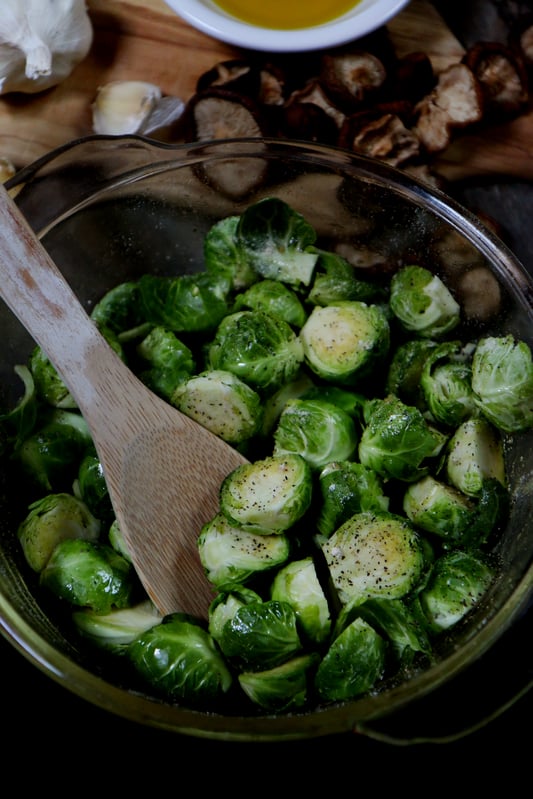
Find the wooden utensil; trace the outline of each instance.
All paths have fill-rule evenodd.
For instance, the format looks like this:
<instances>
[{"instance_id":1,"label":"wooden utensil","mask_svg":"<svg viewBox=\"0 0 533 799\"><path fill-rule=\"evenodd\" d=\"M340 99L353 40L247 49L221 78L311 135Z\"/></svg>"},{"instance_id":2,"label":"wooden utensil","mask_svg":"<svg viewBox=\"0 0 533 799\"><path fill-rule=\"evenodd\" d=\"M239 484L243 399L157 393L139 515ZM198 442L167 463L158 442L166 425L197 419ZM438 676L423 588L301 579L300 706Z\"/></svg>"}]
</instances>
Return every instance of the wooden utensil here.
<instances>
[{"instance_id":1,"label":"wooden utensil","mask_svg":"<svg viewBox=\"0 0 533 799\"><path fill-rule=\"evenodd\" d=\"M118 522L138 574L149 596L163 614L179 611L205 617L214 594L205 577L198 553L196 540L202 525L218 511L218 493L223 477L246 460L230 446L155 395L140 382L107 343L3 186L0 195L0 295L54 364L77 403L90 429L100 458Z\"/></svg>"}]
</instances>

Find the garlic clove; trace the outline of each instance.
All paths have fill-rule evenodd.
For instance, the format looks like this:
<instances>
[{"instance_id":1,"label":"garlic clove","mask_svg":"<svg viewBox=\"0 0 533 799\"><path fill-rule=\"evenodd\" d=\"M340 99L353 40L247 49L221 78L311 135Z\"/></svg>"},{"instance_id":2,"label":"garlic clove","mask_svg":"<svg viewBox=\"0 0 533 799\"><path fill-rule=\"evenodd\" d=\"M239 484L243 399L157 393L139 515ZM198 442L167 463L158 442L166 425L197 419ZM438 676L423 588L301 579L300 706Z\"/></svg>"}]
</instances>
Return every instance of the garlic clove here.
<instances>
[{"instance_id":1,"label":"garlic clove","mask_svg":"<svg viewBox=\"0 0 533 799\"><path fill-rule=\"evenodd\" d=\"M92 106L92 120L94 132L98 134L115 135L124 135L137 133L150 115L155 105L162 97L161 89L154 84L142 81L126 80L124 81L113 81L99 88L94 102Z\"/></svg>"}]
</instances>

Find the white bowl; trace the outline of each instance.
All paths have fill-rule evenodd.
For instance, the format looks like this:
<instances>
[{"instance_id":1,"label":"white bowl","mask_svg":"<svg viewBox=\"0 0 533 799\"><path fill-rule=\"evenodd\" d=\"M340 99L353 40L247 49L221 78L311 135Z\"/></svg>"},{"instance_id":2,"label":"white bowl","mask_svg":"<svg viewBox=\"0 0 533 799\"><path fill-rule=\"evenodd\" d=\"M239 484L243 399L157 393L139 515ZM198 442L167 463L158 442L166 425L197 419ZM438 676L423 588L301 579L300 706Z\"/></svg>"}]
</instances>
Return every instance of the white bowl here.
<instances>
[{"instance_id":1,"label":"white bowl","mask_svg":"<svg viewBox=\"0 0 533 799\"><path fill-rule=\"evenodd\" d=\"M290 29L282 29L268 28L246 23L224 11L211 0L165 0L166 4L191 25L210 36L239 47L271 52L292 52L319 49L345 44L349 41L356 40L370 33L385 24L408 4L408 0L355 0L351 10L331 21L306 28Z\"/></svg>"}]
</instances>

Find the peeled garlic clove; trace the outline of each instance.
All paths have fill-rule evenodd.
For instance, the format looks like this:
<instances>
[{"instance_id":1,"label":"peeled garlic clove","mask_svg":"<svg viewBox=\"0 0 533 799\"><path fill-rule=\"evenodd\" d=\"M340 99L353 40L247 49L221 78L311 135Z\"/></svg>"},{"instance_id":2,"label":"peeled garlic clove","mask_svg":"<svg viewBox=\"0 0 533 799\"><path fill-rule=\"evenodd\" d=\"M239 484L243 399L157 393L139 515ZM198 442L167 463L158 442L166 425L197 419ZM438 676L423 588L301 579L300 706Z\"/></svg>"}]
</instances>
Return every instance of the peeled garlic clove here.
<instances>
[{"instance_id":1,"label":"peeled garlic clove","mask_svg":"<svg viewBox=\"0 0 533 799\"><path fill-rule=\"evenodd\" d=\"M158 100L162 97L161 89L153 84L141 81L113 81L99 88L92 109L93 131L98 134L115 135L124 135L137 133L149 116Z\"/></svg>"}]
</instances>

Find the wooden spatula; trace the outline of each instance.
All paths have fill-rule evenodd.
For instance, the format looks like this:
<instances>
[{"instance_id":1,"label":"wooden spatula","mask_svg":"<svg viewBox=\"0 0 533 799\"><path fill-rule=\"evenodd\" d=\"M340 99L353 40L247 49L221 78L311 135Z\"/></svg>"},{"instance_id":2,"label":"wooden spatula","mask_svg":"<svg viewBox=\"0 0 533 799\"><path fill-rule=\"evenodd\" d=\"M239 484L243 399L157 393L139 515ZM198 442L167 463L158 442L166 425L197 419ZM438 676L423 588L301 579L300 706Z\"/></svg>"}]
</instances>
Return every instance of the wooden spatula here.
<instances>
[{"instance_id":1,"label":"wooden spatula","mask_svg":"<svg viewBox=\"0 0 533 799\"><path fill-rule=\"evenodd\" d=\"M91 431L102 465L117 519L137 572L149 596L163 614L179 611L205 617L214 594L204 575L196 543L201 526L217 512L219 487L224 477L245 460L237 451L155 395L139 381L103 338L4 187L0 191L0 295L54 364L77 403Z\"/></svg>"}]
</instances>

